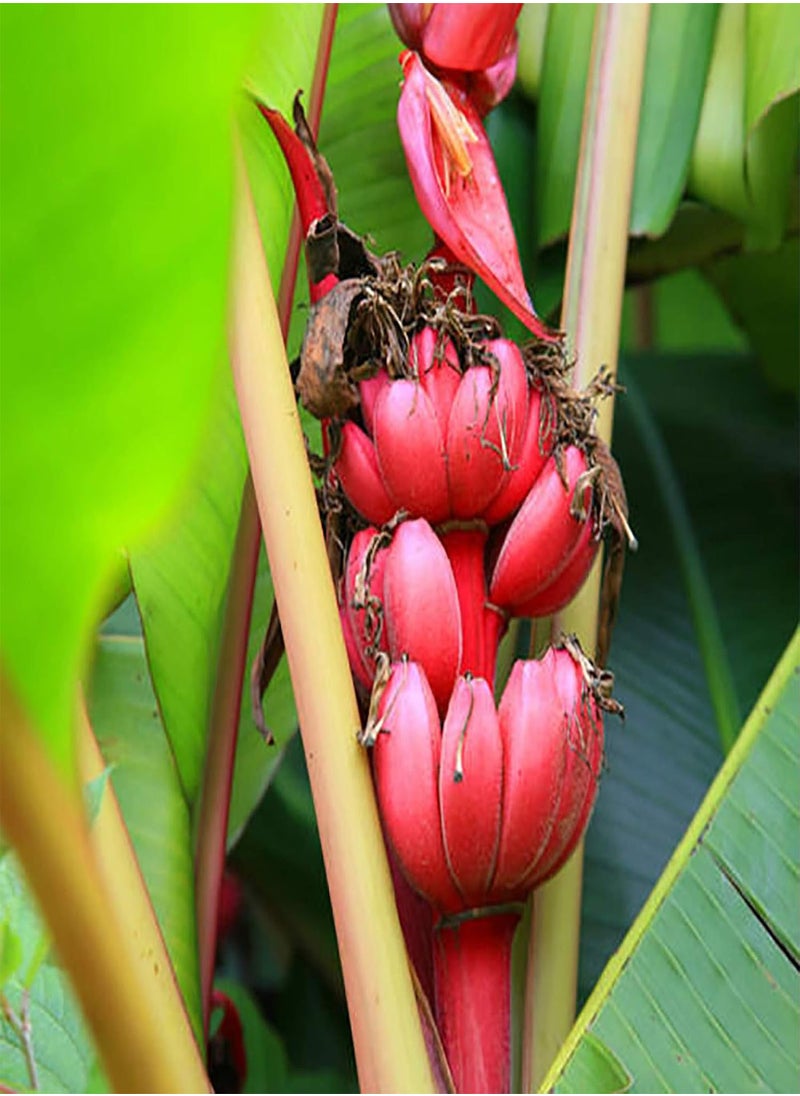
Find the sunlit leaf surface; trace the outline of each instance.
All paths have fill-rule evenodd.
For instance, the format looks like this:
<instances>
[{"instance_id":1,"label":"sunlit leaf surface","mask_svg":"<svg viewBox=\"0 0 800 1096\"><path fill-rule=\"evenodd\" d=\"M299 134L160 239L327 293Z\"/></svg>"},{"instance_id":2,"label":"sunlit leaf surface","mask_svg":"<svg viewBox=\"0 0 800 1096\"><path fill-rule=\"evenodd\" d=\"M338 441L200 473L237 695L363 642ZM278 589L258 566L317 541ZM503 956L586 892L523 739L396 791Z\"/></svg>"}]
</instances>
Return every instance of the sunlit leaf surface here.
<instances>
[{"instance_id":1,"label":"sunlit leaf surface","mask_svg":"<svg viewBox=\"0 0 800 1096\"><path fill-rule=\"evenodd\" d=\"M186 481L213 401L224 328L231 183L231 105L259 19L257 8L197 8L187 35L185 13L174 8L82 8L4 8L0 37L3 111L2 150L3 229L2 234L2 568L5 589L0 603L3 661L39 729L62 764L68 765L75 682L87 658L91 629L102 614L102 603L121 567L120 546L139 542L165 514Z\"/></svg>"}]
</instances>

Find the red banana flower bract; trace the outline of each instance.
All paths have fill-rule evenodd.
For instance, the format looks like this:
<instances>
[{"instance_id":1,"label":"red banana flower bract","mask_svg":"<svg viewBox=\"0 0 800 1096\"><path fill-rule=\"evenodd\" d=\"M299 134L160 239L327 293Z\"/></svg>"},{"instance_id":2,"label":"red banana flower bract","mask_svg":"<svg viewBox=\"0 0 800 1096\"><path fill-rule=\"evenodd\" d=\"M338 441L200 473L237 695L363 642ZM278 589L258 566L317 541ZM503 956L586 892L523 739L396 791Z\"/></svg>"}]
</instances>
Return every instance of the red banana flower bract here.
<instances>
[{"instance_id":1,"label":"red banana flower bract","mask_svg":"<svg viewBox=\"0 0 800 1096\"><path fill-rule=\"evenodd\" d=\"M478 274L536 337L551 342L560 340L559 334L550 330L535 314L522 273L515 237L497 168L479 113L466 92L449 81L441 82L426 69L419 55L406 51L401 57L405 79L398 106L398 125L410 175L419 206L437 236L443 240L457 258Z\"/></svg>"},{"instance_id":2,"label":"red banana flower bract","mask_svg":"<svg viewBox=\"0 0 800 1096\"><path fill-rule=\"evenodd\" d=\"M303 233L307 236L317 221L330 214L325 190L318 175L313 159L304 143L278 111L264 105L256 99L255 103L263 117L267 120L280 146L291 175L297 201ZM326 295L338 282L336 274L327 274L318 283L309 283L310 299L313 304Z\"/></svg>"},{"instance_id":3,"label":"red banana flower bract","mask_svg":"<svg viewBox=\"0 0 800 1096\"><path fill-rule=\"evenodd\" d=\"M430 13L421 30L421 53L434 65L440 68L468 72L476 72L493 66L507 51L515 32L515 26L522 4L477 3L473 4L457 3L450 4L434 3L430 9Z\"/></svg>"},{"instance_id":4,"label":"red banana flower bract","mask_svg":"<svg viewBox=\"0 0 800 1096\"><path fill-rule=\"evenodd\" d=\"M452 79L461 79L480 114L484 115L501 101L511 89L516 75L517 43L515 23L522 5L514 4L457 4L389 4L389 11L397 34L410 49L421 54L428 68L438 75L446 74Z\"/></svg>"}]
</instances>

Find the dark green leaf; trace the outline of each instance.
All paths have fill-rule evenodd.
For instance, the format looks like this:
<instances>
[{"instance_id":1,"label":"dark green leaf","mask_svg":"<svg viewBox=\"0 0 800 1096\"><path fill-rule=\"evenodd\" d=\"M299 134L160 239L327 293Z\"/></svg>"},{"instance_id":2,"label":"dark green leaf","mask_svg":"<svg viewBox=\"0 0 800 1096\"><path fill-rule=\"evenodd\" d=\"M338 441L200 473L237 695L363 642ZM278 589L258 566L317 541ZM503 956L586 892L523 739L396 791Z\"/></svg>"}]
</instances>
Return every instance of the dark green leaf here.
<instances>
[{"instance_id":1,"label":"dark green leaf","mask_svg":"<svg viewBox=\"0 0 800 1096\"><path fill-rule=\"evenodd\" d=\"M581 995L589 992L646 897L701 800L721 758L718 731L691 602L681 570L673 526L631 402L622 395L617 408L614 449L624 473L634 528L640 540L639 552L628 557L619 619L609 660L616 677L616 693L626 706L625 726L609 725L607 736L608 766L588 836L581 963ZM745 713L756 698L795 624L796 561L800 547L797 524L796 407L771 392L748 358L706 358L669 356L627 359L621 380L633 377L667 452L688 514L704 580L723 641L721 657L731 668L738 710Z\"/></svg>"},{"instance_id":2,"label":"dark green leaf","mask_svg":"<svg viewBox=\"0 0 800 1096\"><path fill-rule=\"evenodd\" d=\"M235 870L249 880L273 919L284 929L294 945L304 952L331 986L341 988L341 974L322 857L301 743L297 736L288 745L285 759L251 823L244 832L233 853L232 862Z\"/></svg>"},{"instance_id":3,"label":"dark green leaf","mask_svg":"<svg viewBox=\"0 0 800 1096\"><path fill-rule=\"evenodd\" d=\"M800 901L800 815L795 794L800 774L797 740L800 729L800 636L796 635L719 781L713 787L666 874L658 894L654 896L576 1026L577 1036L550 1081L557 1092L596 1090L587 1081L591 1063L580 1035L586 1028L603 1041L631 1073L633 1091L794 1091L800 1078L800 1055L796 1036L800 1019L800 980L796 910Z\"/></svg>"},{"instance_id":4,"label":"dark green leaf","mask_svg":"<svg viewBox=\"0 0 800 1096\"><path fill-rule=\"evenodd\" d=\"M704 275L717 290L734 318L746 334L764 372L775 387L785 391L796 391L798 383L798 348L800 344L800 312L796 304L800 298L800 247L796 238L785 242L777 253L750 253L721 259L703 268Z\"/></svg>"},{"instance_id":5,"label":"dark green leaf","mask_svg":"<svg viewBox=\"0 0 800 1096\"><path fill-rule=\"evenodd\" d=\"M657 280L650 284L629 289L623 300L623 325L621 344L624 349L638 350L647 340L660 351L696 353L700 351L747 351L747 340L734 323L718 295L697 270L688 269Z\"/></svg>"}]
</instances>

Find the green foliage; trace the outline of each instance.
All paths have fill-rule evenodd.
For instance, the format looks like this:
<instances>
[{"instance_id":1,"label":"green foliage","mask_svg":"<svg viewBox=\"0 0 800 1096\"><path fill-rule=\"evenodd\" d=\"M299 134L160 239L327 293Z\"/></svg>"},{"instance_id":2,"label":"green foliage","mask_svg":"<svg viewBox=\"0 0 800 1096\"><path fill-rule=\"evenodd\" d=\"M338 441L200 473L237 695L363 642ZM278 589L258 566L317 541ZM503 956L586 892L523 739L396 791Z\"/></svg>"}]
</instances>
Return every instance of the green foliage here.
<instances>
[{"instance_id":1,"label":"green foliage","mask_svg":"<svg viewBox=\"0 0 800 1096\"><path fill-rule=\"evenodd\" d=\"M258 19L257 9L196 9L190 34L178 9L4 9L0 39L4 118L2 138L2 371L2 647L5 666L50 750L65 770L70 763L75 684L85 669L91 633L121 568L120 547L141 542L168 513L186 482L214 397L223 329L231 184L230 105Z\"/></svg>"},{"instance_id":2,"label":"green foliage","mask_svg":"<svg viewBox=\"0 0 800 1096\"><path fill-rule=\"evenodd\" d=\"M200 1008L194 904L194 886L191 844L191 813L181 785L175 758L161 720L148 673L144 644L139 638L104 634L99 641L95 656L88 700L91 721L105 760L114 767L111 777L186 1006L197 1033L200 1029Z\"/></svg>"},{"instance_id":3,"label":"green foliage","mask_svg":"<svg viewBox=\"0 0 800 1096\"><path fill-rule=\"evenodd\" d=\"M624 471L633 525L641 544L638 553L627 557L620 612L610 655L616 694L626 706L625 725L609 724L606 741L608 766L587 838L580 976L580 996L587 996L652 888L723 759L720 717L732 707L741 719L755 701L796 623L795 601L786 594L794 587L799 543L797 523L796 408L771 391L749 358L673 354L626 356L620 378L637 396L618 398L613 449ZM714 710L713 681L733 682L726 708ZM710 628L716 638L709 644L704 636Z\"/></svg>"},{"instance_id":4,"label":"green foliage","mask_svg":"<svg viewBox=\"0 0 800 1096\"><path fill-rule=\"evenodd\" d=\"M85 1092L94 1053L68 981L52 955L48 954L48 936L36 911L14 856L9 853L0 859L0 898L3 977L0 981L0 992L19 1018L26 992L33 1050L41 1090L56 1092ZM20 1040L0 1008L0 1083L15 1091L25 1091L31 1089L31 1080Z\"/></svg>"},{"instance_id":5,"label":"green foliage","mask_svg":"<svg viewBox=\"0 0 800 1096\"><path fill-rule=\"evenodd\" d=\"M728 765L717 780L663 879L578 1022L577 1031L589 1030L591 1041L574 1043L546 1084L558 1091L608 1091L593 1084L596 1054L595 1041L599 1037L630 1077L632 1091L794 1091L800 1074L796 1035L800 1018L800 942L796 914L800 893L800 872L797 865L799 822L796 794L800 768L796 745L800 721L800 637L795 636Z\"/></svg>"},{"instance_id":6,"label":"green foliage","mask_svg":"<svg viewBox=\"0 0 800 1096\"><path fill-rule=\"evenodd\" d=\"M5 9L0 17L0 90L3 100L1 625L3 664L60 765L69 767L76 680L86 679L92 717L196 1031L200 1022L191 830L205 751L246 462L224 343L233 115L236 111L273 284L280 280L293 200L289 178L267 125L236 90L242 80L287 115L296 89L310 90L321 17L320 5L271 5L264 9L191 9L191 16L166 9ZM651 352L625 356L614 447L625 474L640 553L629 559L611 661L628 723L608 729L608 769L587 844L580 993L587 995L656 881L794 626L797 548L796 407L772 390L796 388L798 269L796 212L788 199L796 159L800 32L794 7L723 5L654 8L632 217L631 279L650 283ZM795 1085L780 1016L761 1045L747 1040L783 992L797 993L782 948L796 956L790 889L773 886L790 769L781 727L764 731L706 839L577 1052L562 1083L571 1090L678 1085ZM251 1066L248 1090L344 1090L354 1084L333 924L285 662L266 696L265 711L279 745L268 750L253 729L247 688L242 703L228 838L234 866L248 886L248 933L259 942L245 955L226 950L227 991L240 1007ZM523 18L522 88L489 120L536 305L545 312L560 299L594 6L554 6ZM342 219L382 249L421 259L431 235L415 204L395 124L400 47L383 5L341 5L319 140L337 179ZM0 975L14 1009L27 986L41 1088L70 1091L104 1088L72 993L52 956L11 854L0 859ZM0 1082L19 1088L30 1084L18 1038L0 1018ZM250 664L268 619L273 590L262 552L248 646ZM748 1062L716 1058L717 1023L747 1048ZM651 1061L638 1057L618 1019L639 1016ZM641 297L628 305L627 347L642 346ZM303 289L295 300L290 351L295 352L307 311ZM739 973L749 977L746 1006L729 1011ZM683 995L690 989L717 1018L710 1028ZM769 994L754 973L754 954L776 980ZM122 601L95 645L96 623ZM654 1021L652 979L658 979L661 1016ZM766 818L770 841L746 820ZM280 1014L263 1019L271 995Z\"/></svg>"}]
</instances>

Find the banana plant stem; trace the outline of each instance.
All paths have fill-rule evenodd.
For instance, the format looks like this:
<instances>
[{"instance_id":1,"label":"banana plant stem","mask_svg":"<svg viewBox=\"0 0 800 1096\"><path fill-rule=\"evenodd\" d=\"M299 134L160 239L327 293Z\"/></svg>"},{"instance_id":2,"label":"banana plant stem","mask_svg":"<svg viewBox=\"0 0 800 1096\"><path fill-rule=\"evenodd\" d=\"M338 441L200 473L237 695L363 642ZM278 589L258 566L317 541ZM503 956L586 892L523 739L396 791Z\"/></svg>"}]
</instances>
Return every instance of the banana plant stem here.
<instances>
[{"instance_id":1,"label":"banana plant stem","mask_svg":"<svg viewBox=\"0 0 800 1096\"><path fill-rule=\"evenodd\" d=\"M197 816L195 844L195 895L204 1035L208 1037L216 948L220 885L224 869L227 830L248 639L261 536L252 483L248 474L245 482L228 587L225 613L220 642L220 665L215 687L199 808Z\"/></svg>"},{"instance_id":2,"label":"banana plant stem","mask_svg":"<svg viewBox=\"0 0 800 1096\"><path fill-rule=\"evenodd\" d=\"M562 322L569 349L576 360L574 384L582 388L602 365L616 369L630 210L650 8L645 4L597 6L568 255ZM526 998L523 1089L534 1092L572 1024L575 1010L583 848L579 848L563 871L536 896L529 952L530 973ZM588 652L595 650L601 567L599 557L585 585L573 603L553 620L553 635L575 632ZM614 402L609 399L601 405L596 432L610 442Z\"/></svg>"},{"instance_id":3,"label":"banana plant stem","mask_svg":"<svg viewBox=\"0 0 800 1096\"><path fill-rule=\"evenodd\" d=\"M103 832L91 835L79 790L67 786L54 769L5 675L0 673L0 710L3 716L0 737L0 826L14 847L52 935L54 946L75 990L111 1084L117 1092L208 1092L211 1088L161 941L125 830L102 822ZM107 855L112 847L122 858ZM110 797L100 810L109 810Z\"/></svg>"},{"instance_id":4,"label":"banana plant stem","mask_svg":"<svg viewBox=\"0 0 800 1096\"><path fill-rule=\"evenodd\" d=\"M230 325L231 361L254 483L282 625L322 845L346 992L361 1090L433 1092L433 1084L396 908L366 755L358 744L359 716L331 576L281 331L249 187L242 171L238 196L233 269L233 303Z\"/></svg>"},{"instance_id":5,"label":"banana plant stem","mask_svg":"<svg viewBox=\"0 0 800 1096\"><path fill-rule=\"evenodd\" d=\"M261 528L252 480L249 472L244 483L238 528L232 560L220 647L220 658L215 684L202 790L195 828L196 909L204 1031L207 1037L216 952L219 894L225 860L227 829L248 641L261 538ZM309 99L308 120L313 132L318 130L338 5L326 6L323 14L313 82ZM284 341L287 336L302 244L300 220L296 208L292 218L280 287L278 308Z\"/></svg>"}]
</instances>

